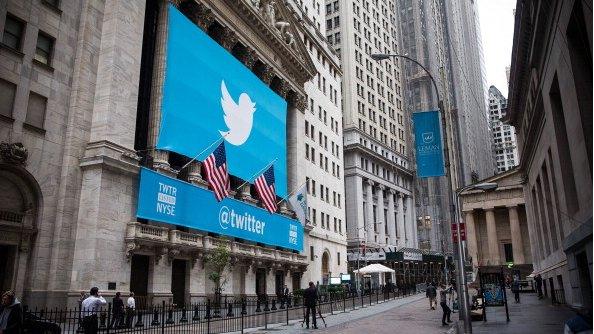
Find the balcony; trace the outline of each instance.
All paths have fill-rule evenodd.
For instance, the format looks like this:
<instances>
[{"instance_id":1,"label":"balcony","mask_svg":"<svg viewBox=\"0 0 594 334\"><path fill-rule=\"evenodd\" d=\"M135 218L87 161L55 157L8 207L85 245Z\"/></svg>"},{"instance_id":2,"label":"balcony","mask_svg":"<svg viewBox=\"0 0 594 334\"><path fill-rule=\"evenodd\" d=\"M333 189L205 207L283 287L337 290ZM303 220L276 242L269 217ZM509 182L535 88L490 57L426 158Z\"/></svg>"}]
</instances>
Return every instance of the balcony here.
<instances>
[{"instance_id":1,"label":"balcony","mask_svg":"<svg viewBox=\"0 0 594 334\"><path fill-rule=\"evenodd\" d=\"M197 233L187 232L160 226L130 222L127 226L125 241L127 249L126 254L129 259L135 253L155 256L159 259L166 254L170 260L174 258L188 258L194 260L200 258L202 254L206 253L221 245L229 249L232 258L247 259L249 263L272 264L278 267L285 266L304 269L308 263L306 255L263 247L248 243L239 242L207 236Z\"/></svg>"}]
</instances>

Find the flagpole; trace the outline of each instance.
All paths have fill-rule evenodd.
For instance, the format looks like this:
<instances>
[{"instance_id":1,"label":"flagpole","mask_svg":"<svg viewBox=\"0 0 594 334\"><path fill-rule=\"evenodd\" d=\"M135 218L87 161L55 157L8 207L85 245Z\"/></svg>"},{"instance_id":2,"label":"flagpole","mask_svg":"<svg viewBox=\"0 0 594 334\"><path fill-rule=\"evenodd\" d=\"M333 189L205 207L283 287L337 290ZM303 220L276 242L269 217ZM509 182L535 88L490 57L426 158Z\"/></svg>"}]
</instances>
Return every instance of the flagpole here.
<instances>
[{"instance_id":1,"label":"flagpole","mask_svg":"<svg viewBox=\"0 0 594 334\"><path fill-rule=\"evenodd\" d=\"M243 187L245 184L250 183L250 181L254 179L254 177L260 174L274 163L279 158L276 158L273 160L260 170L254 174L251 178L247 180L243 183L237 188L236 187L236 191Z\"/></svg>"},{"instance_id":2,"label":"flagpole","mask_svg":"<svg viewBox=\"0 0 594 334\"><path fill-rule=\"evenodd\" d=\"M222 136L218 138L212 143L207 147L200 152L195 156L188 162L181 167L177 172L179 173L180 171L184 169L191 163L197 159L197 157L201 155L211 148L214 144L218 143L220 140L225 138L229 133L229 131Z\"/></svg>"},{"instance_id":3,"label":"flagpole","mask_svg":"<svg viewBox=\"0 0 594 334\"><path fill-rule=\"evenodd\" d=\"M284 197L278 202L277 201L277 205L284 201L289 197L294 194L297 190L302 189L300 188L308 182L306 181L305 181L296 188L294 190Z\"/></svg>"}]
</instances>

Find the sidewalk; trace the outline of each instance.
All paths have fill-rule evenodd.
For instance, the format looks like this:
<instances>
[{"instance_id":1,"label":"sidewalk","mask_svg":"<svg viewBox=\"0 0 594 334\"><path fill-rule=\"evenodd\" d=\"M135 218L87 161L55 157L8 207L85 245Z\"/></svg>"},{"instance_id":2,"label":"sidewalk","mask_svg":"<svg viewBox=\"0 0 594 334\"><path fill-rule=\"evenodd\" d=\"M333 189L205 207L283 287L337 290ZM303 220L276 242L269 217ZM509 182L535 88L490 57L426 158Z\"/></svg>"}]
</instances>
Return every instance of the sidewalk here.
<instances>
[{"instance_id":1,"label":"sidewalk","mask_svg":"<svg viewBox=\"0 0 594 334\"><path fill-rule=\"evenodd\" d=\"M328 327L324 327L323 321L318 318L318 330L309 330L301 326L301 321L292 322L288 325L271 327L267 330L261 329L252 330L251 333L285 333L289 334L298 333L319 333L372 334L395 333L397 328L406 329L406 334L439 334L446 333L451 327L441 327L441 309L429 310L428 301L423 293L412 296L395 300L352 311L331 315L324 315ZM452 320L457 316L453 313Z\"/></svg>"},{"instance_id":2,"label":"sidewalk","mask_svg":"<svg viewBox=\"0 0 594 334\"><path fill-rule=\"evenodd\" d=\"M509 311L510 322L506 322L505 307L489 307L486 309L487 313L487 322L479 321L472 322L473 334L484 334L488 333L492 334L501 333L545 334L562 333L564 326L564 322L575 315L568 307L561 305L552 305L551 300L547 299L538 300L536 293L524 293L520 294L520 304L515 304L513 295L508 289Z\"/></svg>"}]
</instances>

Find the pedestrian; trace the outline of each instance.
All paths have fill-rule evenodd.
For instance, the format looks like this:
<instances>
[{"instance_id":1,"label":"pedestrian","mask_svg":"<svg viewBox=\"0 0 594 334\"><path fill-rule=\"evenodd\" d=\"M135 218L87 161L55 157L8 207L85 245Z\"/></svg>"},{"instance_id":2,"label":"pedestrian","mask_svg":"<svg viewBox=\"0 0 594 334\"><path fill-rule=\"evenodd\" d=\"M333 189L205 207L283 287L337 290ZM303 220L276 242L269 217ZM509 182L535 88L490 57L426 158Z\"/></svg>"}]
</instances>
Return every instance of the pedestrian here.
<instances>
[{"instance_id":1,"label":"pedestrian","mask_svg":"<svg viewBox=\"0 0 594 334\"><path fill-rule=\"evenodd\" d=\"M0 306L0 334L16 334L21 333L23 321L23 317L22 310L20 303L12 291L5 291L2 296Z\"/></svg>"},{"instance_id":2,"label":"pedestrian","mask_svg":"<svg viewBox=\"0 0 594 334\"><path fill-rule=\"evenodd\" d=\"M542 278L540 274L538 274L535 278L537 294L538 294L538 299L542 299L543 297L542 289L542 285L543 281Z\"/></svg>"},{"instance_id":3,"label":"pedestrian","mask_svg":"<svg viewBox=\"0 0 594 334\"><path fill-rule=\"evenodd\" d=\"M511 285L511 290L514 294L515 299L515 303L520 303L520 284L518 279L516 278L514 278L514 280Z\"/></svg>"},{"instance_id":4,"label":"pedestrian","mask_svg":"<svg viewBox=\"0 0 594 334\"><path fill-rule=\"evenodd\" d=\"M83 326L85 334L94 334L98 333L97 311L100 311L101 307L107 304L106 300L100 295L97 287L90 288L90 295L83 301L81 306L83 314Z\"/></svg>"},{"instance_id":5,"label":"pedestrian","mask_svg":"<svg viewBox=\"0 0 594 334\"><path fill-rule=\"evenodd\" d=\"M435 310L436 303L437 291L435 287L432 283L430 283L426 290L426 297L429 298L430 304L430 308L431 310Z\"/></svg>"},{"instance_id":6,"label":"pedestrian","mask_svg":"<svg viewBox=\"0 0 594 334\"><path fill-rule=\"evenodd\" d=\"M447 294L450 293L446 287L446 286L442 284L441 286L440 295L440 304L442 308L443 313L442 318L442 326L446 326L453 321L450 320L451 310L447 304ZM446 321L447 318L447 323Z\"/></svg>"},{"instance_id":7,"label":"pedestrian","mask_svg":"<svg viewBox=\"0 0 594 334\"><path fill-rule=\"evenodd\" d=\"M129 298L127 299L126 318L126 327L131 329L132 325L133 319L135 315L135 302L134 293L130 292Z\"/></svg>"},{"instance_id":8,"label":"pedestrian","mask_svg":"<svg viewBox=\"0 0 594 334\"><path fill-rule=\"evenodd\" d=\"M318 292L313 282L309 281L309 286L304 292L304 303L306 307L306 312L305 319L307 328L309 329L309 317L311 311L312 322L313 328L317 330L316 315L316 304L318 296Z\"/></svg>"},{"instance_id":9,"label":"pedestrian","mask_svg":"<svg viewBox=\"0 0 594 334\"><path fill-rule=\"evenodd\" d=\"M121 292L116 292L116 294L112 301L112 318L110 323L109 328L112 328L115 323L115 328L119 328L122 327L123 323L124 311L124 305L123 301L120 296L121 296Z\"/></svg>"},{"instance_id":10,"label":"pedestrian","mask_svg":"<svg viewBox=\"0 0 594 334\"><path fill-rule=\"evenodd\" d=\"M288 285L284 285L283 294L283 298L284 304L288 304L289 294L289 290L287 286Z\"/></svg>"}]
</instances>

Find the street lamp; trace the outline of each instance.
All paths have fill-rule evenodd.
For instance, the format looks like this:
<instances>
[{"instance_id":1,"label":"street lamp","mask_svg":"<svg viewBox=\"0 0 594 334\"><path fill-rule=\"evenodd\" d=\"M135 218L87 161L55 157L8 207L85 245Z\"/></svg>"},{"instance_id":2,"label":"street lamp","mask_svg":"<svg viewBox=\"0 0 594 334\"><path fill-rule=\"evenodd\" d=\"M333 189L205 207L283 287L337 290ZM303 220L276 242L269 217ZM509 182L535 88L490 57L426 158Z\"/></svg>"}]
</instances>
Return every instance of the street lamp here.
<instances>
[{"instance_id":1,"label":"street lamp","mask_svg":"<svg viewBox=\"0 0 594 334\"><path fill-rule=\"evenodd\" d=\"M452 180L453 171L453 167L450 163L448 137L448 129L452 129L452 125L448 126L447 120L443 106L443 101L440 97L439 90L435 80L430 72L420 63L416 60L405 55L391 54L381 54L372 54L371 58L377 61L380 61L391 58L400 58L405 59L414 63L423 69L429 77L435 90L438 100L438 108L440 112L443 131L445 135L444 146L444 151L446 170L446 176L450 185L448 188L449 197L452 202L451 208L453 217L457 220L458 215L457 210L457 195L453 193L456 186ZM461 300L461 315L464 321L465 333L472 333L468 302L469 300L466 287L466 278L464 272L464 262L460 235L459 224L456 224L458 231L457 249L458 253L458 277L457 281L458 287L458 295L463 297Z\"/></svg>"}]
</instances>

